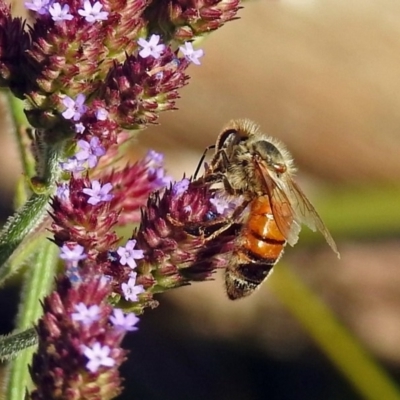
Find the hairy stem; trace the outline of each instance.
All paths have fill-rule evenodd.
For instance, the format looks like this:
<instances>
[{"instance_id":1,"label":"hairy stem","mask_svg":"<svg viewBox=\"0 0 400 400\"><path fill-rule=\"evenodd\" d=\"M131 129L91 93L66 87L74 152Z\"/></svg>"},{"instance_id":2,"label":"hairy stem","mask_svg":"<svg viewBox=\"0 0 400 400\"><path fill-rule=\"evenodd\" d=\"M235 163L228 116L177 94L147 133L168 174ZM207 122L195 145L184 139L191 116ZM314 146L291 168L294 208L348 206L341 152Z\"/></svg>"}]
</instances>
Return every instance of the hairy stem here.
<instances>
[{"instance_id":1,"label":"hairy stem","mask_svg":"<svg viewBox=\"0 0 400 400\"><path fill-rule=\"evenodd\" d=\"M39 192L33 194L30 198L7 222L0 233L0 282L4 280L10 272L4 265L4 264L16 249L29 234L34 232L47 215L49 201L55 190L55 183L59 176L60 172L59 163L63 154L64 146L63 142L58 144L44 149L43 155L45 158L43 162L44 166L41 175L37 177Z\"/></svg>"},{"instance_id":2,"label":"hairy stem","mask_svg":"<svg viewBox=\"0 0 400 400\"><path fill-rule=\"evenodd\" d=\"M57 264L59 251L56 245L46 240L42 244L35 258L35 264L33 268L29 268L26 273L22 297L17 320L17 329L20 330L29 328L39 319L42 314L42 308L40 302L50 291L53 285ZM31 347L23 350L10 364L6 392L6 398L12 400L20 400L24 399L26 388L30 386L30 380L28 366L31 362L33 353L35 348ZM30 335L29 340L34 341Z\"/></svg>"},{"instance_id":3,"label":"hairy stem","mask_svg":"<svg viewBox=\"0 0 400 400\"><path fill-rule=\"evenodd\" d=\"M0 359L2 361L14 358L18 355L19 352L27 348L35 345L38 341L36 330L33 327L24 331L6 336L0 339Z\"/></svg>"},{"instance_id":4,"label":"hairy stem","mask_svg":"<svg viewBox=\"0 0 400 400\"><path fill-rule=\"evenodd\" d=\"M0 233L0 266L0 281L4 280L9 272L2 266L21 243L29 233L33 232L46 216L51 193L45 193L43 194L34 194L6 224Z\"/></svg>"},{"instance_id":5,"label":"hairy stem","mask_svg":"<svg viewBox=\"0 0 400 400\"><path fill-rule=\"evenodd\" d=\"M26 129L28 125L25 115L24 110L24 102L16 97L9 91L7 91L7 99L11 113L12 120L13 126L13 133L17 144L24 175L27 177L32 177L34 173L34 161L32 156L28 150L28 147L25 142L26 133Z\"/></svg>"}]
</instances>

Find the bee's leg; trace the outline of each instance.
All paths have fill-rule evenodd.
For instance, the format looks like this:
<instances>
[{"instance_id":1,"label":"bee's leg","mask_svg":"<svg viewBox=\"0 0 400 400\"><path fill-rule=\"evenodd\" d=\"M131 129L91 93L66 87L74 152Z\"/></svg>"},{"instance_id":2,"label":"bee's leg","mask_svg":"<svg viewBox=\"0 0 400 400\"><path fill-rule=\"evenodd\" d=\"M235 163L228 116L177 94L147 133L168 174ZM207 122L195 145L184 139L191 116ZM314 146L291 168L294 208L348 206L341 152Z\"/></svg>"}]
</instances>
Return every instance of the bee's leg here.
<instances>
[{"instance_id":1,"label":"bee's leg","mask_svg":"<svg viewBox=\"0 0 400 400\"><path fill-rule=\"evenodd\" d=\"M226 231L236 223L237 223L237 220L246 208L250 202L250 200L244 200L235 210L231 216L225 219L224 224L218 229L209 236L206 238L206 242L212 241L214 239ZM221 220L215 220L215 224L221 223ZM212 224L207 225L212 227Z\"/></svg>"},{"instance_id":2,"label":"bee's leg","mask_svg":"<svg viewBox=\"0 0 400 400\"><path fill-rule=\"evenodd\" d=\"M217 173L214 173L208 174L192 182L192 185L196 186L200 186L208 184L211 185L215 183L223 182L225 177L223 173L215 172Z\"/></svg>"},{"instance_id":3,"label":"bee's leg","mask_svg":"<svg viewBox=\"0 0 400 400\"><path fill-rule=\"evenodd\" d=\"M226 220L228 221L222 226L206 238L205 241L206 243L211 241L222 234L222 233L226 231L233 225L234 221L230 220Z\"/></svg>"},{"instance_id":4,"label":"bee's leg","mask_svg":"<svg viewBox=\"0 0 400 400\"><path fill-rule=\"evenodd\" d=\"M220 163L222 164L223 170L224 171L226 171L228 169L230 162L228 158L227 154L225 150L221 150L218 152L220 156Z\"/></svg>"}]
</instances>

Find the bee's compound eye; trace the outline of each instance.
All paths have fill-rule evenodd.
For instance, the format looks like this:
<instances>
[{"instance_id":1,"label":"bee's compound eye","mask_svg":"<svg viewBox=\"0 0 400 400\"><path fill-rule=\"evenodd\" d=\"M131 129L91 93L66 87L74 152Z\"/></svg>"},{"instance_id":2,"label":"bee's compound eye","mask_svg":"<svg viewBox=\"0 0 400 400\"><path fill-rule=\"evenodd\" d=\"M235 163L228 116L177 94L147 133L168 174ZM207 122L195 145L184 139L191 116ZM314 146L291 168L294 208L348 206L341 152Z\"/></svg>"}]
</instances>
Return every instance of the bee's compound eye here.
<instances>
[{"instance_id":1,"label":"bee's compound eye","mask_svg":"<svg viewBox=\"0 0 400 400\"><path fill-rule=\"evenodd\" d=\"M275 145L270 142L266 140L262 140L255 143L254 148L255 151L258 155L261 158L272 168L278 173L286 172L286 166L283 157L281 153Z\"/></svg>"}]
</instances>

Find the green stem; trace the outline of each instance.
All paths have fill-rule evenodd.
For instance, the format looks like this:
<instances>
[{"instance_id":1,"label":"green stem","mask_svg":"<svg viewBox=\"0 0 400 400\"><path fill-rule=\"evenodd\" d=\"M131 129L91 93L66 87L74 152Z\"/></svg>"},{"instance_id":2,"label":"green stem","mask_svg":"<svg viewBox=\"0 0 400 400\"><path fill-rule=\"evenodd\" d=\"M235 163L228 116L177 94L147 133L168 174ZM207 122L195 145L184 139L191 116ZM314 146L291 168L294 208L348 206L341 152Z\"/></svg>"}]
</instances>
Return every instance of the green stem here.
<instances>
[{"instance_id":1,"label":"green stem","mask_svg":"<svg viewBox=\"0 0 400 400\"><path fill-rule=\"evenodd\" d=\"M38 320L42 314L42 309L40 301L49 293L53 285L55 276L59 252L58 247L49 241L45 240L37 254L35 261L35 265L27 270L23 292L23 297L20 305L16 329L21 330L31 328L32 324ZM32 362L32 357L35 347L24 349L10 364L5 397L10 400L24 400L27 387L31 386L30 381L28 366ZM30 337L31 342L34 339Z\"/></svg>"},{"instance_id":2,"label":"green stem","mask_svg":"<svg viewBox=\"0 0 400 400\"><path fill-rule=\"evenodd\" d=\"M51 193L44 193L42 194L34 194L6 224L0 233L0 281L4 280L8 271L3 265L8 259L14 251L22 242L26 237L30 233L39 225L46 216L51 195Z\"/></svg>"},{"instance_id":3,"label":"green stem","mask_svg":"<svg viewBox=\"0 0 400 400\"><path fill-rule=\"evenodd\" d=\"M366 399L375 400L379 399L400 400L400 392L381 366L377 364L355 339L335 317L326 305L301 282L284 264L280 264L274 271L268 281L269 285L280 300L292 313L305 328L310 335L336 366L362 395Z\"/></svg>"},{"instance_id":4,"label":"green stem","mask_svg":"<svg viewBox=\"0 0 400 400\"><path fill-rule=\"evenodd\" d=\"M47 214L50 199L54 192L55 183L59 176L60 172L59 162L63 154L64 148L64 143L59 143L52 146L42 146L44 164L40 176L36 177L37 186L35 188L41 191L33 194L30 198L5 225L0 234L0 281L6 278L7 272L4 264L9 258L15 250L29 234L35 231Z\"/></svg>"},{"instance_id":5,"label":"green stem","mask_svg":"<svg viewBox=\"0 0 400 400\"><path fill-rule=\"evenodd\" d=\"M0 339L0 361L9 360L7 359L15 358L19 352L30 347L35 345L38 341L38 337L35 328L31 328L24 331L6 336Z\"/></svg>"},{"instance_id":6,"label":"green stem","mask_svg":"<svg viewBox=\"0 0 400 400\"><path fill-rule=\"evenodd\" d=\"M36 251L39 247L39 243L44 240L45 232L40 233L35 231L33 234L29 235L13 253L11 257L6 261L0 269L0 287L3 286L7 278L10 278L13 274L17 273L22 266L33 262ZM45 226L47 222L45 219L44 224Z\"/></svg>"},{"instance_id":7,"label":"green stem","mask_svg":"<svg viewBox=\"0 0 400 400\"><path fill-rule=\"evenodd\" d=\"M11 112L12 121L14 126L13 132L17 143L24 174L28 177L32 177L34 174L34 161L31 155L27 152L28 148L24 142L26 134L26 128L28 125L25 115L24 110L24 103L22 100L18 99L9 91L7 91L7 100L9 104L9 108Z\"/></svg>"}]
</instances>

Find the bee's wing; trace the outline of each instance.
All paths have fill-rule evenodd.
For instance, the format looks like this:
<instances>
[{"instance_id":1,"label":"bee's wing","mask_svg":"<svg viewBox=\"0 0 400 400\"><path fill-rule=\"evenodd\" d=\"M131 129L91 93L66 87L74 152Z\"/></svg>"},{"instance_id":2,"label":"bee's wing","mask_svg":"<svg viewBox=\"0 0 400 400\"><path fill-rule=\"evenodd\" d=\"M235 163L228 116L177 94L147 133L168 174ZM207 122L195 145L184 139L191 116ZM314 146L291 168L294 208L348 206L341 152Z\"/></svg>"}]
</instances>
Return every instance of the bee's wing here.
<instances>
[{"instance_id":1,"label":"bee's wing","mask_svg":"<svg viewBox=\"0 0 400 400\"><path fill-rule=\"evenodd\" d=\"M259 169L263 178L270 203L275 222L278 228L289 244L293 247L297 242L301 228L295 211L292 206L291 199L287 196L285 188L281 185L284 183L277 179L273 179L269 173L265 165L258 164Z\"/></svg>"},{"instance_id":2,"label":"bee's wing","mask_svg":"<svg viewBox=\"0 0 400 400\"><path fill-rule=\"evenodd\" d=\"M274 219L280 231L290 245L296 244L302 224L306 225L313 231L320 231L333 251L340 257L337 247L331 235L313 206L298 186L289 175L278 178L269 172L267 166L260 163L258 166L264 180L270 201Z\"/></svg>"},{"instance_id":3,"label":"bee's wing","mask_svg":"<svg viewBox=\"0 0 400 400\"><path fill-rule=\"evenodd\" d=\"M299 223L303 223L308 226L311 230L315 231L318 230L325 238L328 244L340 259L340 256L336 244L329 231L321 219L319 215L311 203L296 183L290 177L285 180L285 184L287 187L287 193L292 207L295 212L296 219Z\"/></svg>"}]
</instances>

